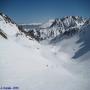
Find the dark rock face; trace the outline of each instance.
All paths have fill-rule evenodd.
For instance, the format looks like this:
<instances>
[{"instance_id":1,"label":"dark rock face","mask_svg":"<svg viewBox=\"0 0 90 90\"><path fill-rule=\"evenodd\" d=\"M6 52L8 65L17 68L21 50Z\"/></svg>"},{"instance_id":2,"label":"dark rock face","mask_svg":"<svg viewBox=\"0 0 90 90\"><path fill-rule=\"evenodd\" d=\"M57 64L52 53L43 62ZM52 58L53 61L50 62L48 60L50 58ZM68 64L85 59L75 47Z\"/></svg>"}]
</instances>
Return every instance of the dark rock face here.
<instances>
[{"instance_id":1,"label":"dark rock face","mask_svg":"<svg viewBox=\"0 0 90 90\"><path fill-rule=\"evenodd\" d=\"M13 21L13 20L6 15L5 15L2 13L0 13L0 14L6 22L7 23L17 24Z\"/></svg>"},{"instance_id":2,"label":"dark rock face","mask_svg":"<svg viewBox=\"0 0 90 90\"><path fill-rule=\"evenodd\" d=\"M6 39L8 39L6 34L0 29L0 35Z\"/></svg>"},{"instance_id":3,"label":"dark rock face","mask_svg":"<svg viewBox=\"0 0 90 90\"><path fill-rule=\"evenodd\" d=\"M79 30L78 28L72 28L74 29L69 29L69 30L64 32L63 35L70 36L72 36L76 34Z\"/></svg>"}]
</instances>

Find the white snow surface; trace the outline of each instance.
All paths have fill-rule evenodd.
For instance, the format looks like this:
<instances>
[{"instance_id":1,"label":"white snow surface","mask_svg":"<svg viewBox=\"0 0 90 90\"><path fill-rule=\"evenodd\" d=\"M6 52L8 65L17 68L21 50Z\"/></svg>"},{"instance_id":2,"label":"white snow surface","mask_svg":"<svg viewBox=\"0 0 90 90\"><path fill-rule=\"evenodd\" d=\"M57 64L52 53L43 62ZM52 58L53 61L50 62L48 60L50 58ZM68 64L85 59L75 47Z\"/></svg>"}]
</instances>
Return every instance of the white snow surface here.
<instances>
[{"instance_id":1,"label":"white snow surface","mask_svg":"<svg viewBox=\"0 0 90 90\"><path fill-rule=\"evenodd\" d=\"M74 37L71 39L64 40L61 42L55 45L41 44L40 44L34 40L29 40L24 36L16 38L10 38L7 40L4 39L0 37L0 85L3 86L15 86L19 87L19 90L89 90L90 88L90 60L86 60L82 62L79 62L81 61L71 59L71 57L74 53L73 49L77 50L79 47L79 45L76 45L75 41L76 39L77 41L78 37ZM71 44L72 43L74 44Z\"/></svg>"},{"instance_id":2,"label":"white snow surface","mask_svg":"<svg viewBox=\"0 0 90 90\"><path fill-rule=\"evenodd\" d=\"M54 19L49 19L49 21L45 23L40 26L42 28L47 28L51 26L54 21Z\"/></svg>"},{"instance_id":3,"label":"white snow surface","mask_svg":"<svg viewBox=\"0 0 90 90\"><path fill-rule=\"evenodd\" d=\"M13 36L17 33L19 32L18 27L15 25L17 24L7 23L6 22L2 16L0 14L0 29L4 31L2 32L4 32L9 36Z\"/></svg>"}]
</instances>

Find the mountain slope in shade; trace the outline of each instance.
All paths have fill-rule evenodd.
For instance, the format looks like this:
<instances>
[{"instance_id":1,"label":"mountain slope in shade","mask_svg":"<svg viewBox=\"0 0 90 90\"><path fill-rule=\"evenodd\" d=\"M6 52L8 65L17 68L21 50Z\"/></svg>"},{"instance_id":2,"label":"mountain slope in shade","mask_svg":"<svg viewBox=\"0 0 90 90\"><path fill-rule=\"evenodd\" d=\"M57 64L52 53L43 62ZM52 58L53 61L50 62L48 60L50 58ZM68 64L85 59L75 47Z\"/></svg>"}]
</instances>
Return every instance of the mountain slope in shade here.
<instances>
[{"instance_id":1,"label":"mountain slope in shade","mask_svg":"<svg viewBox=\"0 0 90 90\"><path fill-rule=\"evenodd\" d=\"M75 54L73 58L79 58L79 57L84 55L85 54L89 53L88 55L90 54L90 28L90 24L88 25L81 29L84 29L81 31L83 32L79 34L79 39L76 43L78 44L83 43L80 45L80 49L79 50L78 49L76 53L75 51ZM88 56L87 55L87 59L90 59L90 56ZM85 59L85 58L84 57L84 59Z\"/></svg>"}]
</instances>

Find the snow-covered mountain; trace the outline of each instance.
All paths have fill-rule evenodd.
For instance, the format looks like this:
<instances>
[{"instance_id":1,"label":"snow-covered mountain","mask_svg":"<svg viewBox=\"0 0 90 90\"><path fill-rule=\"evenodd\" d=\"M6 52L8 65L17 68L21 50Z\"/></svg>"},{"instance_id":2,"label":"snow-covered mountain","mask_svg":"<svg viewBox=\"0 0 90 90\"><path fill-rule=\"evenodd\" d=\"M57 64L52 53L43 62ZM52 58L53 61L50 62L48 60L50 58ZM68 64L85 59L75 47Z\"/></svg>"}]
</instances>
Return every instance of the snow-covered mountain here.
<instances>
[{"instance_id":1,"label":"snow-covered mountain","mask_svg":"<svg viewBox=\"0 0 90 90\"><path fill-rule=\"evenodd\" d=\"M7 36L15 36L18 32L19 34L19 30L18 27L14 21L12 20L6 15L2 13L0 13L0 32L5 33ZM4 32L2 32L2 31L3 31Z\"/></svg>"},{"instance_id":2,"label":"snow-covered mountain","mask_svg":"<svg viewBox=\"0 0 90 90\"><path fill-rule=\"evenodd\" d=\"M39 40L51 39L49 40L53 39L59 35L65 34L65 33L69 32L73 32L73 35L76 31L77 33L83 25L88 21L90 20L82 17L76 16L66 16L68 17L64 17L60 19L58 18L54 20L49 20L49 21L45 23L40 25L40 26L36 28L32 27L34 28L29 31L27 29L26 31L30 32L28 33L32 32L33 33L32 37L35 38L35 39L41 41Z\"/></svg>"},{"instance_id":3,"label":"snow-covered mountain","mask_svg":"<svg viewBox=\"0 0 90 90\"><path fill-rule=\"evenodd\" d=\"M27 37L25 31L24 33L24 29L17 24L9 17L3 13L0 13L0 37L2 37L6 39L11 38L15 39L16 41L19 37L19 39L28 39L26 40L30 39L28 40L32 39L31 36Z\"/></svg>"},{"instance_id":4,"label":"snow-covered mountain","mask_svg":"<svg viewBox=\"0 0 90 90\"><path fill-rule=\"evenodd\" d=\"M23 27L19 25L12 21L9 17L2 13L0 13L0 86L1 84L0 89L10 88L13 89L13 87L17 87L17 89L22 90L90 90L90 41L90 19L85 19L81 17L76 17L72 16L66 17L59 19L51 20L50 19L48 23L41 24L37 29L35 27L34 29L29 31L25 31ZM38 40L42 42L40 42L36 41Z\"/></svg>"}]
</instances>

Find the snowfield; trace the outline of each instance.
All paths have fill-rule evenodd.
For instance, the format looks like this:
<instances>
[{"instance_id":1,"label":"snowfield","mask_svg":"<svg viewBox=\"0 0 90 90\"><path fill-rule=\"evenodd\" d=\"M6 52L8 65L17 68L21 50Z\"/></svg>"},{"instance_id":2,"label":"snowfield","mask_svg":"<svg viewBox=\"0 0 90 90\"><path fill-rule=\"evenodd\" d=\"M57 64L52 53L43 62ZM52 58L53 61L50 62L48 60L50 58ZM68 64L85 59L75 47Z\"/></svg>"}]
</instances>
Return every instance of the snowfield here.
<instances>
[{"instance_id":1,"label":"snowfield","mask_svg":"<svg viewBox=\"0 0 90 90\"><path fill-rule=\"evenodd\" d=\"M73 46L72 44L72 47L68 44L75 41L72 41L77 39L69 40L61 42L61 45L50 45L40 44L33 40L28 40L24 38L23 40L19 38L18 40L16 39L10 39L6 40L0 37L0 85L5 86L18 86L19 88L19 90L89 90L90 88L89 84L90 82L90 61L88 60L82 61L82 63L79 59L79 61L71 59L71 53L73 54L74 51L72 50ZM68 41L67 47L65 47L65 43L67 43ZM70 52L66 52L70 50L67 49L71 49ZM27 45L26 43L27 41Z\"/></svg>"},{"instance_id":2,"label":"snowfield","mask_svg":"<svg viewBox=\"0 0 90 90\"><path fill-rule=\"evenodd\" d=\"M9 23L8 24L0 14L0 28L1 30L2 28L3 32L7 33L8 36L12 36L19 32L17 26L16 28L16 24L12 24L11 22Z\"/></svg>"}]
</instances>

